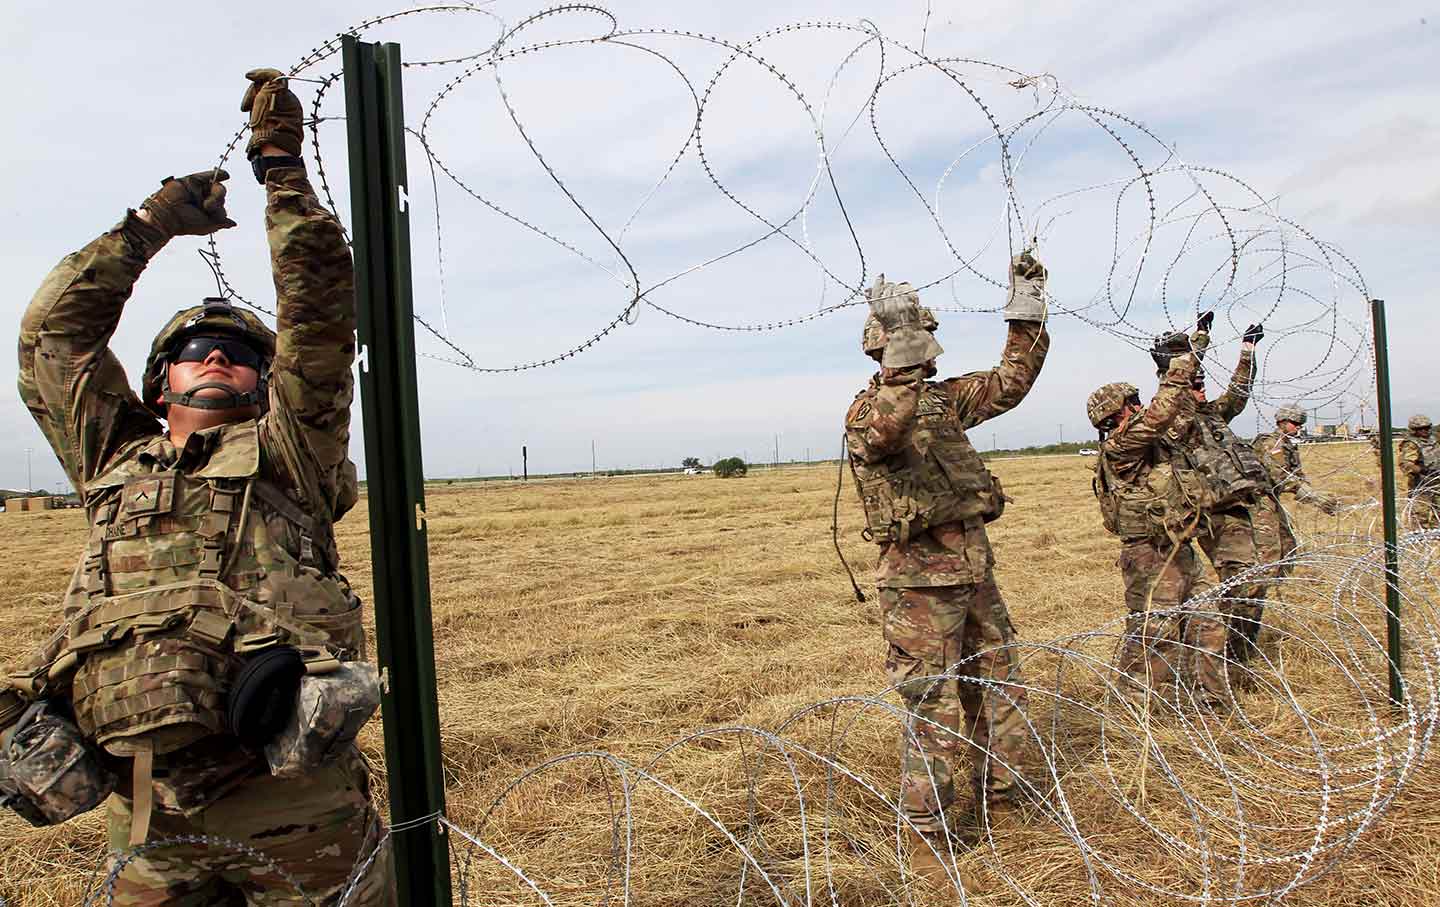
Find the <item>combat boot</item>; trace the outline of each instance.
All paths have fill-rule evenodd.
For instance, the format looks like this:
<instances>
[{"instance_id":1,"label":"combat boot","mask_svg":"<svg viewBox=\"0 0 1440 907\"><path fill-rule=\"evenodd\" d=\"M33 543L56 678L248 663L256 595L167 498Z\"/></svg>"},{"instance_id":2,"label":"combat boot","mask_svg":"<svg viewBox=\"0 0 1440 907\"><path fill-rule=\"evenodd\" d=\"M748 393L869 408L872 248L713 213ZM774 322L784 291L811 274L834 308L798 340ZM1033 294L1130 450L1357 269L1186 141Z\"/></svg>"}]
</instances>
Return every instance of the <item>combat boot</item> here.
<instances>
[{"instance_id":1,"label":"combat boot","mask_svg":"<svg viewBox=\"0 0 1440 907\"><path fill-rule=\"evenodd\" d=\"M948 844L943 833L924 834L907 827L905 834L910 857L910 869L916 889L929 894L948 894L957 898L961 888L969 895L980 890L975 873L963 863L967 846L958 835L952 832ZM955 859L954 865L949 858L953 852Z\"/></svg>"}]
</instances>

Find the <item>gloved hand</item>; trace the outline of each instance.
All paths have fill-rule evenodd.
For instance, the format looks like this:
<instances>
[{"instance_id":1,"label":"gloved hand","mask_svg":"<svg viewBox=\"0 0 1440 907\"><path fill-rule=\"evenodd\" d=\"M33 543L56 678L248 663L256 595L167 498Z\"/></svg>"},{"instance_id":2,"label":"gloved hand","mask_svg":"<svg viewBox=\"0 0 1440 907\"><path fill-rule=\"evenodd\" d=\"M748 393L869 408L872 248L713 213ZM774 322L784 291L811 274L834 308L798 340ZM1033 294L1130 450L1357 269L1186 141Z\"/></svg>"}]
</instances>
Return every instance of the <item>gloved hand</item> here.
<instances>
[{"instance_id":1,"label":"gloved hand","mask_svg":"<svg viewBox=\"0 0 1440 907\"><path fill-rule=\"evenodd\" d=\"M1043 323L1045 319L1045 305L1044 292L1048 273L1044 266L1027 251L1012 258L1009 294L1002 315L1006 321L1026 321Z\"/></svg>"},{"instance_id":2,"label":"gloved hand","mask_svg":"<svg viewBox=\"0 0 1440 907\"><path fill-rule=\"evenodd\" d=\"M1263 324L1258 323L1248 326L1243 337L1243 342L1253 344L1257 344L1264 336Z\"/></svg>"},{"instance_id":3,"label":"gloved hand","mask_svg":"<svg viewBox=\"0 0 1440 907\"><path fill-rule=\"evenodd\" d=\"M1215 315L1214 310L1204 312L1198 317L1196 326L1198 331L1209 333L1214 321Z\"/></svg>"},{"instance_id":4,"label":"gloved hand","mask_svg":"<svg viewBox=\"0 0 1440 907\"><path fill-rule=\"evenodd\" d=\"M142 203L154 224L170 235L206 235L237 225L226 214L224 203L226 191L223 181L230 177L225 170L217 168L180 177L167 177L162 182L161 188Z\"/></svg>"},{"instance_id":5,"label":"gloved hand","mask_svg":"<svg viewBox=\"0 0 1440 907\"><path fill-rule=\"evenodd\" d=\"M242 101L240 111L250 113L251 136L246 149L248 158L255 159L264 145L273 144L292 156L300 156L303 143L303 108L298 98L288 87L288 79L277 69L261 68L248 71L245 77L251 81Z\"/></svg>"},{"instance_id":6,"label":"gloved hand","mask_svg":"<svg viewBox=\"0 0 1440 907\"><path fill-rule=\"evenodd\" d=\"M1162 373L1167 371L1173 358L1190 352L1192 347L1190 338L1183 332L1176 332L1157 337L1152 346L1150 353L1158 371Z\"/></svg>"},{"instance_id":7,"label":"gloved hand","mask_svg":"<svg viewBox=\"0 0 1440 907\"><path fill-rule=\"evenodd\" d=\"M888 368L906 368L921 364L940 355L943 350L925 325L925 319L920 306L918 294L909 283L890 283L880 274L867 293L872 312L884 330L887 340L880 364Z\"/></svg>"}]
</instances>

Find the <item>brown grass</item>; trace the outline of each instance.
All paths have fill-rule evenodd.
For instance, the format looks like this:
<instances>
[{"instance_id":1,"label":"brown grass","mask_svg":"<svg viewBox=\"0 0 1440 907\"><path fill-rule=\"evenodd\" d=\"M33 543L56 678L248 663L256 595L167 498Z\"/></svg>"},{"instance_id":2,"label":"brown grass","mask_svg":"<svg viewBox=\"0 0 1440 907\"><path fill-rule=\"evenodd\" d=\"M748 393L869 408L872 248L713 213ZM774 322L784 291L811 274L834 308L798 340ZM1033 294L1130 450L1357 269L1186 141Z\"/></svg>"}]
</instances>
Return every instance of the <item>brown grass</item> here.
<instances>
[{"instance_id":1,"label":"brown grass","mask_svg":"<svg viewBox=\"0 0 1440 907\"><path fill-rule=\"evenodd\" d=\"M824 771L797 755L807 834L794 781L784 762L752 734L708 734L664 750L697 729L735 726L774 729L811 703L883 689L877 605L856 603L831 548L829 529L835 470L811 468L754 473L742 480L675 477L431 487L428 500L436 639L450 817L508 856L560 904L598 904L606 892L618 782L597 758L578 759L526 778L486 817L493 799L526 770L564 752L601 750L650 769L750 843L768 874L803 903L806 841L816 901L826 903L824 846L829 816L829 869L841 904L905 904L891 815L856 781L841 778L827 810ZM1085 459L1066 457L998 462L995 468L1017 500L992 530L1000 584L1023 640L1034 643L1085 631L1122 614L1115 541L1100 531ZM1032 693L1032 714L1060 755L1074 820L1098 855L1131 875L1199 895L1207 864L1174 842L1234 854L1239 830L1233 821L1211 820L1203 841L1188 811L1140 746L1115 729L1139 729L1136 721L1110 721L1104 740L1096 713L1047 695ZM1243 695L1248 720L1157 719L1148 729L1195 802L1233 816L1232 785L1197 753L1191 737L1203 731L1242 791L1250 856L1303 851L1313 834L1316 800L1255 789L1254 784L1314 786L1313 776L1264 761L1278 754L1291 765L1312 767L1315 758L1284 751L1305 744L1305 722L1259 692ZM733 904L741 887L748 903L775 903L720 831L654 785L637 787L631 812L633 904ZM1432 761L1335 869L1289 895L1288 904L1426 905L1440 897L1440 824L1434 804L1440 773ZM0 514L0 662L21 658L54 622L62 588L83 541L82 513ZM10 816L0 817L0 895L16 905L74 904L104 845L99 810L59 828L32 829ZM1091 891L1073 841L1039 817L960 859L976 883L971 904L1019 904L997 866L1040 904L1089 904ZM785 728L785 738L830 754L887 795L895 785L895 723L872 707L840 703L810 713ZM1285 676L1299 689L1307 713L1336 723L1319 731L1330 746L1363 738L1362 696L1336 680L1334 663L1285 642ZM1107 708L1101 678L1041 652L1027 666L1028 681L1066 694L1095 709ZM485 904L539 904L540 900L495 862L476 855L466 874L469 890ZM1357 468L1369 468L1368 451L1340 446L1305 452L1312 471L1334 469L1324 486L1355 497L1369 493ZM367 515L363 504L340 527L347 574L368 597ZM859 515L848 480L840 505L844 548L866 586L873 550L858 538ZM1299 870L1295 862L1247 867L1243 892L1283 883ZM1101 872L1100 882L1115 904L1174 903ZM1126 814L1110 791L1137 791L1144 765L1144 816L1165 834L1159 838ZM1374 775L1372 751L1336 757L1337 784ZM1363 513L1335 520L1304 509L1301 527L1326 533L1365 523ZM1211 898L1234 896L1233 866L1211 858ZM361 738L368 756L384 771L377 722ZM1364 808L1369 790L1335 797L1330 809ZM1075 643L1103 662L1112 639ZM1315 607L1296 583L1295 604ZM1295 617L1297 640L1309 627Z\"/></svg>"}]
</instances>

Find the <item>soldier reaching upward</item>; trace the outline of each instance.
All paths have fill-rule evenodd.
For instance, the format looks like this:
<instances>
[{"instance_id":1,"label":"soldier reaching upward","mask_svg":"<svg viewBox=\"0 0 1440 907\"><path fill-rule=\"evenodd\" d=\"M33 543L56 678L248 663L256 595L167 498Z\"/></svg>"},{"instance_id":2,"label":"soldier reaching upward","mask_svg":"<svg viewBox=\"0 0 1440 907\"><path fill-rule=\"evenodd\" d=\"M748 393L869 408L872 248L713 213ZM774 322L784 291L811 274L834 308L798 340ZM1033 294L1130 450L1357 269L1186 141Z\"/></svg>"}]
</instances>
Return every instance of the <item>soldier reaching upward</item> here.
<instances>
[{"instance_id":1,"label":"soldier reaching upward","mask_svg":"<svg viewBox=\"0 0 1440 907\"><path fill-rule=\"evenodd\" d=\"M236 225L225 215L223 170L169 179L135 212L54 268L24 314L20 338L20 392L85 502L92 531L66 598L63 626L0 696L0 800L36 824L56 823L93 806L114 786L108 815L112 848L121 853L146 841L207 834L247 845L276 862L268 866L234 848L184 842L134 852L119 867L113 902L120 905L295 904L292 878L317 902L329 903L350 885L352 869L379 846L384 831L370 795L368 768L352 740L378 703L378 679L365 657L361 604L339 571L332 524L354 506L358 486L348 452L355 323L352 264L341 226L316 198L301 160L302 110L281 72L256 69L241 107L252 114L248 154L267 195L266 224L278 302L278 336L252 315L217 299L177 313L155 337L137 399L108 344L135 282L149 261L176 235L204 235ZM367 905L392 901L387 849L346 902ZM45 764L68 766L54 785L35 784Z\"/></svg>"},{"instance_id":2,"label":"soldier reaching upward","mask_svg":"<svg viewBox=\"0 0 1440 907\"><path fill-rule=\"evenodd\" d=\"M1027 253L1012 262L1011 288L1004 314L1010 329L999 367L932 382L941 348L932 335L935 323L909 284L878 281L870 291L873 321L869 321L862 346L883 366L846 414L846 444L867 521L866 535L880 546L877 575L887 653L886 671L915 717L902 740L901 806L911 825L912 865L917 874L942 885L948 877L935 852L944 853L945 811L955 797L950 759L964 736L972 741L975 814L982 826L1016 805L1025 734L1021 708L1026 701L1011 650L1015 633L992 573L993 557L983 525L1003 512L1004 494L966 437L965 430L1015 407L1034 385L1048 350L1049 338L1044 326L1044 267ZM952 670L961 671L973 680L936 677Z\"/></svg>"},{"instance_id":3,"label":"soldier reaching upward","mask_svg":"<svg viewBox=\"0 0 1440 907\"><path fill-rule=\"evenodd\" d=\"M1133 682L1121 690L1129 694L1145 692L1183 675L1194 679L1201 703L1216 708L1226 701L1223 652L1227 633L1217 619L1191 612L1186 603L1204 587L1200 564L1179 514L1167 519L1171 472L1167 465L1166 433L1177 423L1192 417L1196 403L1190 391L1198 363L1193 353L1181 352L1171 358L1156 395L1148 406L1142 403L1136 386L1126 383L1105 384L1090 395L1086 415L1102 436L1092 486L1099 503L1105 529L1121 538L1120 560L1128 617L1116 667ZM1188 349L1189 339L1180 333L1174 346ZM1182 663L1193 661L1193 671L1182 671Z\"/></svg>"}]
</instances>

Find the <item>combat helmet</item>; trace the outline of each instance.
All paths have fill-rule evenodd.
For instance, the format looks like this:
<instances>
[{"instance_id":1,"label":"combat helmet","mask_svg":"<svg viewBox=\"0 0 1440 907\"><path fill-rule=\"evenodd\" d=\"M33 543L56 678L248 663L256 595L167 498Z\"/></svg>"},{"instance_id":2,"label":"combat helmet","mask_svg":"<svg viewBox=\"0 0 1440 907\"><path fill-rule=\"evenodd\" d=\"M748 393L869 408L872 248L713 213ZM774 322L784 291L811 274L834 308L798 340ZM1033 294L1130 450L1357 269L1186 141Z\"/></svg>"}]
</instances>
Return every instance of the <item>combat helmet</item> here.
<instances>
[{"instance_id":1,"label":"combat helmet","mask_svg":"<svg viewBox=\"0 0 1440 907\"><path fill-rule=\"evenodd\" d=\"M145 366L141 392L145 406L163 419L168 404L173 403L204 409L227 409L259 405L263 410L268 404L268 381L276 345L276 334L253 313L236 307L225 298L207 297L198 305L180 311L170 318L154 339ZM226 385L214 382L198 385L183 394L172 393L168 384L169 357L190 337L212 334L230 336L246 340L260 351L262 359L256 389L247 393L238 393ZM195 392L208 388L219 388L230 392L230 398L205 398L194 396Z\"/></svg>"},{"instance_id":2,"label":"combat helmet","mask_svg":"<svg viewBox=\"0 0 1440 907\"><path fill-rule=\"evenodd\" d=\"M1090 395L1086 405L1088 418L1094 427L1101 430L1104 423L1122 411L1127 401L1140 395L1136 385L1124 382L1113 382L1101 386Z\"/></svg>"},{"instance_id":3,"label":"combat helmet","mask_svg":"<svg viewBox=\"0 0 1440 907\"><path fill-rule=\"evenodd\" d=\"M1282 406L1276 410L1275 417L1276 422L1288 421L1300 425L1304 425L1306 421L1306 412L1301 408L1294 406Z\"/></svg>"},{"instance_id":4,"label":"combat helmet","mask_svg":"<svg viewBox=\"0 0 1440 907\"><path fill-rule=\"evenodd\" d=\"M1408 421L1407 426L1410 431L1415 432L1426 432L1430 431L1432 427L1432 423L1429 417L1421 414L1410 417Z\"/></svg>"}]
</instances>

